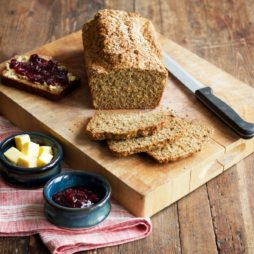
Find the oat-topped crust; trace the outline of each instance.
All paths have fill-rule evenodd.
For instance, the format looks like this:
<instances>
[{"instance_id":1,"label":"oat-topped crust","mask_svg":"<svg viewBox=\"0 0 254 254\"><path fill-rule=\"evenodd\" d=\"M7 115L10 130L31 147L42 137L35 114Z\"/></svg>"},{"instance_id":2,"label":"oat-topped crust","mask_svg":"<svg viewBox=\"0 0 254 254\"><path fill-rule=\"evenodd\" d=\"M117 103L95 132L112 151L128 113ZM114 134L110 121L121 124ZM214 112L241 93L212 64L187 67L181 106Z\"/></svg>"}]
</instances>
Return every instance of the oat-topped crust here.
<instances>
[{"instance_id":1,"label":"oat-topped crust","mask_svg":"<svg viewBox=\"0 0 254 254\"><path fill-rule=\"evenodd\" d=\"M108 71L117 68L134 68L148 70L155 70L163 73L167 73L162 63L162 58L159 46L157 42L155 29L150 21L142 17L136 13L130 13L123 11L109 10L105 9L98 12L95 16L93 20L85 24L83 28L83 38L86 57L88 60L87 65L93 68L99 68L100 71ZM94 38L96 40L90 40L90 38Z\"/></svg>"}]
</instances>

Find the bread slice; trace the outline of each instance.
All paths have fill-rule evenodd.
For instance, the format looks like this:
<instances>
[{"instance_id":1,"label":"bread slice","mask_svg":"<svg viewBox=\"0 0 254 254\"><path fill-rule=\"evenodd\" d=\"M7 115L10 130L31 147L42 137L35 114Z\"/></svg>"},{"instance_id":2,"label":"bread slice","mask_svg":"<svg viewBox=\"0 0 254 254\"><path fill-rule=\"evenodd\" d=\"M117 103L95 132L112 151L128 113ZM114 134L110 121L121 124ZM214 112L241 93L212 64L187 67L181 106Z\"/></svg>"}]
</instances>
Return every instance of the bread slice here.
<instances>
[{"instance_id":1,"label":"bread slice","mask_svg":"<svg viewBox=\"0 0 254 254\"><path fill-rule=\"evenodd\" d=\"M10 68L11 60L15 59L20 62L28 62L30 57L31 56L25 55L21 55L14 58L7 62L5 68L1 74L1 79L3 84L13 87L41 96L54 100L58 100L75 88L79 83L79 79L70 72L68 70L67 76L68 80L68 84L64 85L60 85L56 84L52 85L48 85L46 82L42 83L29 81L27 77L23 75L16 73L14 69ZM38 56L46 60L53 60L50 56ZM57 63L59 68L67 70L67 69L64 65Z\"/></svg>"},{"instance_id":2,"label":"bread slice","mask_svg":"<svg viewBox=\"0 0 254 254\"><path fill-rule=\"evenodd\" d=\"M154 134L150 136L144 137L139 137L130 139L122 140L112 140L108 141L108 145L111 151L117 156L127 156L136 153L144 152L152 150L156 148L162 147L169 143L173 142L179 138L183 133L185 129L184 123L182 119L169 116L166 122L164 127Z\"/></svg>"},{"instance_id":3,"label":"bread slice","mask_svg":"<svg viewBox=\"0 0 254 254\"><path fill-rule=\"evenodd\" d=\"M169 143L162 148L156 149L147 153L156 160L161 163L166 163L171 161L175 161L189 156L201 150L204 145L208 142L212 133L210 129L203 125L199 123L192 121L184 120L186 129L184 135L173 143Z\"/></svg>"},{"instance_id":4,"label":"bread slice","mask_svg":"<svg viewBox=\"0 0 254 254\"><path fill-rule=\"evenodd\" d=\"M151 135L161 128L166 120L167 116L164 112L155 111L145 112L144 113L138 112L118 112L102 111L96 113L91 119L88 123L86 127L86 131L91 138L95 140L114 139L124 139L142 136L147 136Z\"/></svg>"}]
</instances>

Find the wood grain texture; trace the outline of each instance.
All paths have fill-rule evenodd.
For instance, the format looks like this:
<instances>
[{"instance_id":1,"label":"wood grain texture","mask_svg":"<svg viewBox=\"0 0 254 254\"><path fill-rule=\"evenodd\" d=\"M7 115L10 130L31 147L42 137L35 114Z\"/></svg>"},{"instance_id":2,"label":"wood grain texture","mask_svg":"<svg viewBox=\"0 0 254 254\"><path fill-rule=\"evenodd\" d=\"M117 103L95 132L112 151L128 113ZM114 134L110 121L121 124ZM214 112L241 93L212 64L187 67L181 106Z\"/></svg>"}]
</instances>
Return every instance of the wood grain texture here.
<instances>
[{"instance_id":1,"label":"wood grain texture","mask_svg":"<svg viewBox=\"0 0 254 254\"><path fill-rule=\"evenodd\" d=\"M249 156L249 157L235 166L224 174L208 184L208 191L211 208L211 212L216 236L217 245L220 253L253 253L254 249L253 240L254 231L253 224L253 204L252 200L253 196L253 180L254 182L253 174L249 171L253 171L253 156Z\"/></svg>"},{"instance_id":2,"label":"wood grain texture","mask_svg":"<svg viewBox=\"0 0 254 254\"><path fill-rule=\"evenodd\" d=\"M1 17L0 38L0 63L18 53L25 52L74 31L80 29L85 19L90 18L97 9L107 7L134 10L136 5L147 5L141 13L156 22L155 26L166 36L218 66L243 81L253 86L254 68L253 64L254 54L254 2L250 0L216 0L212 1L204 0L177 1L169 0L151 1L151 9L160 7L160 14L149 11L149 4L144 0L128 1L123 0L113 1L78 1L74 0L64 1L32 1L11 0L1 3L0 12ZM209 240L214 231L218 253L253 253L253 218L253 192L253 156L250 156L237 166L232 168L223 175L208 183L209 197L205 187L198 189L198 195L189 195L187 199L181 200L182 206L175 204L164 210L152 218L154 227L160 229L145 240L116 247L86 252L87 253L134 253L138 245L149 253L189 253L196 248L197 252L203 244L198 236L195 241L180 241L178 230L181 220L178 216L184 208L184 203L187 202L188 211L193 214L197 211L195 206L189 205L197 203L201 199L200 205L212 210L213 228L209 227ZM19 238L0 238L0 253L15 253L14 245L19 253L48 253L47 249L41 251L41 245L35 241L31 250L27 248L28 242L23 243ZM185 225L194 223L198 235L202 235L204 225L212 223L211 216L207 213L202 213L203 217L201 221L197 217L189 216L183 217ZM244 196L240 196L239 188L235 188L239 173L245 172L244 180L240 181ZM228 203L232 195L229 191L233 191L232 212L231 207ZM236 210L245 216L231 216L231 212L237 215ZM208 196L212 201L208 202L200 196ZM240 233L244 231L244 241L239 239ZM219 188L223 195L215 190ZM39 19L33 17L38 13ZM31 18L31 10L35 13ZM237 202L244 197L243 202ZM224 222L227 217L231 219ZM231 189L226 185L231 184ZM156 245L161 247L156 249ZM230 245L235 247L230 249Z\"/></svg>"},{"instance_id":3,"label":"wood grain texture","mask_svg":"<svg viewBox=\"0 0 254 254\"><path fill-rule=\"evenodd\" d=\"M185 253L201 253L212 254L217 253L217 248L215 238L215 234L213 228L211 213L209 205L209 201L206 190L206 186L203 186L196 191L192 193L178 202L178 209L180 225L180 233L182 252Z\"/></svg>"},{"instance_id":4,"label":"wood grain texture","mask_svg":"<svg viewBox=\"0 0 254 254\"><path fill-rule=\"evenodd\" d=\"M28 248L29 241L29 237L18 237L20 238L14 237L4 238L0 237L0 253L3 254L24 253L28 253L28 252L29 246Z\"/></svg>"},{"instance_id":5,"label":"wood grain texture","mask_svg":"<svg viewBox=\"0 0 254 254\"><path fill-rule=\"evenodd\" d=\"M177 204L173 204L170 209L166 209L161 212L153 217L153 232L148 238L131 243L126 244L115 247L111 247L103 249L98 250L98 253L102 254L106 253L111 254L116 254L120 253L125 254L133 253L131 254L150 253L160 253L165 253L180 254L181 252L180 240L179 231L177 212Z\"/></svg>"}]
</instances>

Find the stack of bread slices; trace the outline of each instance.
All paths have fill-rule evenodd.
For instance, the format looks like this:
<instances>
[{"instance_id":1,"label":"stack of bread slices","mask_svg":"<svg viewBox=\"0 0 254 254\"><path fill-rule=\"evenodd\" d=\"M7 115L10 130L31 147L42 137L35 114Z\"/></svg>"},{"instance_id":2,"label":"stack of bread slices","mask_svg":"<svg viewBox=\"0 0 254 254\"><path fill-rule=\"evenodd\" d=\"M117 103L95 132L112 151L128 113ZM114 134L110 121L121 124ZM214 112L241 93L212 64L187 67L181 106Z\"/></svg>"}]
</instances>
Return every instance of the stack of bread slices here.
<instances>
[{"instance_id":1,"label":"stack of bread slices","mask_svg":"<svg viewBox=\"0 0 254 254\"><path fill-rule=\"evenodd\" d=\"M91 118L86 127L87 134L94 140L107 140L108 145L113 154L120 157L145 152L157 161L161 163L165 163L187 157L201 150L203 146L207 143L211 135L212 131L204 125L197 122L182 118L177 117L173 114L168 112L158 111L152 111L146 112L127 112L122 113L109 111L99 111Z\"/></svg>"}]
</instances>

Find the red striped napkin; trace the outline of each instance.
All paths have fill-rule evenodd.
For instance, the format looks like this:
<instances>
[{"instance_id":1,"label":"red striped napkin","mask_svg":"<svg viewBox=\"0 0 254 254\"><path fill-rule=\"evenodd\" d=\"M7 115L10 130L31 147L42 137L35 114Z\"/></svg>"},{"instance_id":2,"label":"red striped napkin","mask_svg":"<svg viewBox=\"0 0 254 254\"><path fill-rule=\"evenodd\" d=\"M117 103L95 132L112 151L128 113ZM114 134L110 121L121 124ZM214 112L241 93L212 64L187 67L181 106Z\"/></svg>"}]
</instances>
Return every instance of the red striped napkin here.
<instances>
[{"instance_id":1,"label":"red striped napkin","mask_svg":"<svg viewBox=\"0 0 254 254\"><path fill-rule=\"evenodd\" d=\"M0 177L0 236L26 236L38 233L44 243L53 254L68 254L76 252L121 244L147 237L151 232L152 226L149 218L139 218L135 217L128 212L114 201L112 199L112 209L109 215L105 221L95 227L83 230L67 230L56 227L47 221L44 215L43 209L44 199L43 201L42 189L30 190L19 189L9 186ZM19 131L19 129L15 127L7 120L0 116L0 141L4 138Z\"/></svg>"}]
</instances>

